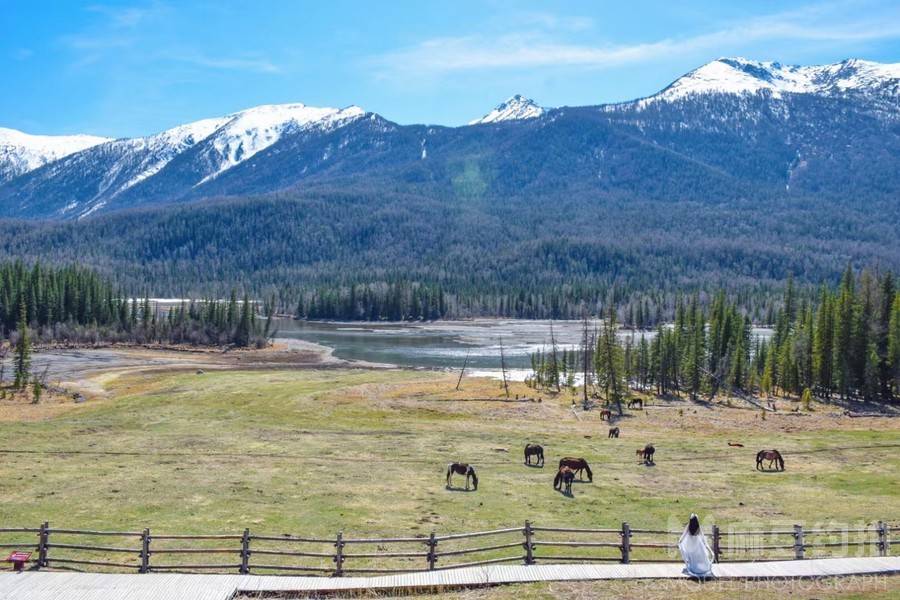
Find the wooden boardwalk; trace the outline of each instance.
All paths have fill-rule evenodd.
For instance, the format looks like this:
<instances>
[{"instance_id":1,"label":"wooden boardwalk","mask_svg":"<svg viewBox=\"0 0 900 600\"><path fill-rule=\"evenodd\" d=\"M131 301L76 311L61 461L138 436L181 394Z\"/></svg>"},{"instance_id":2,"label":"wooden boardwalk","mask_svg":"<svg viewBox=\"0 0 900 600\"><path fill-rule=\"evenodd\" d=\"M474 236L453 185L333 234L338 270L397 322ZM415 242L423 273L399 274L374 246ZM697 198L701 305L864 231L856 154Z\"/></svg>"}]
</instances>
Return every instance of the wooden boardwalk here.
<instances>
[{"instance_id":1,"label":"wooden boardwalk","mask_svg":"<svg viewBox=\"0 0 900 600\"><path fill-rule=\"evenodd\" d=\"M406 590L465 587L546 581L577 581L631 579L665 579L684 578L681 565L672 563L647 563L643 564L566 565L495 565L375 577L349 577L341 578L235 575L157 574L111 574L34 571L0 574L0 600L228 600L238 592L277 591L331 591L377 589ZM799 578L900 573L900 557L847 558L715 564L714 574L721 579Z\"/></svg>"}]
</instances>

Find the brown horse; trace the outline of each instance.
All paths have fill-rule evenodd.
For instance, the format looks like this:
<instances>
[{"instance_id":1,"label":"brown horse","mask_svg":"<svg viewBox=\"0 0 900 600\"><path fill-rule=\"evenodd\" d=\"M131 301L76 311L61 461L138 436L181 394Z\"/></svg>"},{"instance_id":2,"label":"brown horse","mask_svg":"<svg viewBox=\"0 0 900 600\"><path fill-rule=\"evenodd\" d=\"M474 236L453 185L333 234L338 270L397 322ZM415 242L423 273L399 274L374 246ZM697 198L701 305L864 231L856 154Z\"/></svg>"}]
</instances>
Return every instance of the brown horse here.
<instances>
[{"instance_id":1,"label":"brown horse","mask_svg":"<svg viewBox=\"0 0 900 600\"><path fill-rule=\"evenodd\" d=\"M619 427L612 427L614 428L610 428L608 434L608 438L619 438L620 431Z\"/></svg>"},{"instance_id":2,"label":"brown horse","mask_svg":"<svg viewBox=\"0 0 900 600\"><path fill-rule=\"evenodd\" d=\"M572 484L576 473L570 468L566 466L559 467L559 469L554 479L553 487L568 496L572 496Z\"/></svg>"},{"instance_id":3,"label":"brown horse","mask_svg":"<svg viewBox=\"0 0 900 600\"><path fill-rule=\"evenodd\" d=\"M655 464L654 461L655 447L651 444L647 444L645 447L636 451L636 455L640 458L643 464L650 465Z\"/></svg>"},{"instance_id":4,"label":"brown horse","mask_svg":"<svg viewBox=\"0 0 900 600\"><path fill-rule=\"evenodd\" d=\"M473 466L465 463L452 463L447 466L446 481L447 488L451 488L451 478L454 473L466 476L466 485L465 489L469 491L469 483L471 479L475 491L477 491L478 485L478 479L475 470Z\"/></svg>"},{"instance_id":5,"label":"brown horse","mask_svg":"<svg viewBox=\"0 0 900 600\"><path fill-rule=\"evenodd\" d=\"M535 444L530 444L530 443L525 446L524 453L525 465L532 465L531 459L532 455L536 457L535 464L537 466L544 467L544 455L542 446Z\"/></svg>"},{"instance_id":6,"label":"brown horse","mask_svg":"<svg viewBox=\"0 0 900 600\"><path fill-rule=\"evenodd\" d=\"M592 482L592 472L587 462L584 458L568 457L563 457L559 463L559 469L566 467L572 469L574 473L578 475L580 480L582 471L586 472L589 482Z\"/></svg>"},{"instance_id":7,"label":"brown horse","mask_svg":"<svg viewBox=\"0 0 900 600\"><path fill-rule=\"evenodd\" d=\"M611 419L611 410L609 409L601 409L600 412L600 417L601 421L605 419L605 420L610 421Z\"/></svg>"},{"instance_id":8,"label":"brown horse","mask_svg":"<svg viewBox=\"0 0 900 600\"><path fill-rule=\"evenodd\" d=\"M769 463L767 468L771 470L774 464L776 471L784 471L785 467L784 460L782 456L778 450L773 449L771 450L761 450L756 457L756 466L757 470L762 470L762 462L768 459Z\"/></svg>"},{"instance_id":9,"label":"brown horse","mask_svg":"<svg viewBox=\"0 0 900 600\"><path fill-rule=\"evenodd\" d=\"M635 408L639 408L643 411L643 399L639 398L635 398L628 401L627 408L631 409Z\"/></svg>"}]
</instances>

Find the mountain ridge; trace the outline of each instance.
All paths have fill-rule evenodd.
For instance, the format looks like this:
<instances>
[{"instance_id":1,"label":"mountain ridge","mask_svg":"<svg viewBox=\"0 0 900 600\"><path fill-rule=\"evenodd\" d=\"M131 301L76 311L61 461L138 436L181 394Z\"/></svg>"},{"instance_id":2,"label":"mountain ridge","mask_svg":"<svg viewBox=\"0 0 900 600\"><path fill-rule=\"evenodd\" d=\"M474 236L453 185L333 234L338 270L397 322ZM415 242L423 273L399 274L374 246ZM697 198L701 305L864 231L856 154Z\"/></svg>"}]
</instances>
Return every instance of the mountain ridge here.
<instances>
[{"instance_id":1,"label":"mountain ridge","mask_svg":"<svg viewBox=\"0 0 900 600\"><path fill-rule=\"evenodd\" d=\"M545 108L517 94L468 126L401 125L352 105L343 109L310 107L303 104L262 105L220 117L188 123L147 137L104 141L37 166L0 183L0 216L36 219L79 219L100 212L192 201L202 198L266 193L303 187L348 185L361 176L375 189L402 189L446 197L489 196L538 196L569 188L595 194L613 189L654 198L666 190L677 198L726 198L774 192L836 194L848 189L882 194L897 191L897 182L885 173L898 170L892 150L900 145L894 125L900 116L900 65L851 59L830 65L805 67L724 57L689 72L653 96L624 103L579 107Z\"/></svg>"},{"instance_id":2,"label":"mountain ridge","mask_svg":"<svg viewBox=\"0 0 900 600\"><path fill-rule=\"evenodd\" d=\"M0 184L73 153L110 141L110 138L83 134L58 136L29 134L18 130L0 127Z\"/></svg>"}]
</instances>

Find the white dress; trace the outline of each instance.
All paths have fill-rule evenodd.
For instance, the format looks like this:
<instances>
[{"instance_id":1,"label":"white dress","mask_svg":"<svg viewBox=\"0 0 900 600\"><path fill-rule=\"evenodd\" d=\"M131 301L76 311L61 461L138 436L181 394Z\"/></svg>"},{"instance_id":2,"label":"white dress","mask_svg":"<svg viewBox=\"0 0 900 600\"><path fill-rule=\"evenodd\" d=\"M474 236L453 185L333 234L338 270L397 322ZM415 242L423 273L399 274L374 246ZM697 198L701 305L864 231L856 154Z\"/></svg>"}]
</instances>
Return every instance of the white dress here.
<instances>
[{"instance_id":1,"label":"white dress","mask_svg":"<svg viewBox=\"0 0 900 600\"><path fill-rule=\"evenodd\" d=\"M693 577L700 578L707 578L712 576L712 565L714 554L709 546L701 528L696 535L691 535L687 526L679 541L678 546L685 564L685 573Z\"/></svg>"}]
</instances>

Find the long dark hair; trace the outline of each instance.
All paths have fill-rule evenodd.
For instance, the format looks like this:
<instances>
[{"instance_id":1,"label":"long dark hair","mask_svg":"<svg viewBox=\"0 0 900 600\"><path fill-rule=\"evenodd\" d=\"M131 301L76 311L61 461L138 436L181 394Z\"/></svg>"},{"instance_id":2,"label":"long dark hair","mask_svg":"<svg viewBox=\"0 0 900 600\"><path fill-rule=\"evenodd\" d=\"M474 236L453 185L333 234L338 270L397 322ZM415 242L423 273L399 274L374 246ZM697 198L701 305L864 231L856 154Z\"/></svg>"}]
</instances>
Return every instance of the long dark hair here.
<instances>
[{"instance_id":1,"label":"long dark hair","mask_svg":"<svg viewBox=\"0 0 900 600\"><path fill-rule=\"evenodd\" d=\"M698 518L696 515L692 515L689 522L688 528L688 532L692 535L697 535L700 530L700 523Z\"/></svg>"}]
</instances>

